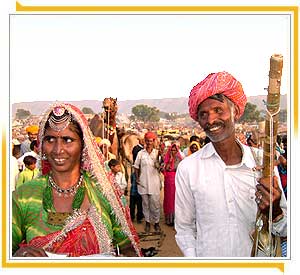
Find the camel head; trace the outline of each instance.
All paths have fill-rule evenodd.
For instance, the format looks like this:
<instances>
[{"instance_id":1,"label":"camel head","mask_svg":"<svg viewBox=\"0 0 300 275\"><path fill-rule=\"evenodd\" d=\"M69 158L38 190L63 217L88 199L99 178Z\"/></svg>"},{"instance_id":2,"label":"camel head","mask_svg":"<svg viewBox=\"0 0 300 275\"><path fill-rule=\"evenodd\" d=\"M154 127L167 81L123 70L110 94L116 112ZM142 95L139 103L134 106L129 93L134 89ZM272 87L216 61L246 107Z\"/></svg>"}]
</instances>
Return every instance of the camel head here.
<instances>
[{"instance_id":1,"label":"camel head","mask_svg":"<svg viewBox=\"0 0 300 275\"><path fill-rule=\"evenodd\" d=\"M118 110L117 99L116 97L115 99L110 97L109 98L105 98L103 101L103 103L102 107L105 113L110 115L111 116L117 115L116 114Z\"/></svg>"}]
</instances>

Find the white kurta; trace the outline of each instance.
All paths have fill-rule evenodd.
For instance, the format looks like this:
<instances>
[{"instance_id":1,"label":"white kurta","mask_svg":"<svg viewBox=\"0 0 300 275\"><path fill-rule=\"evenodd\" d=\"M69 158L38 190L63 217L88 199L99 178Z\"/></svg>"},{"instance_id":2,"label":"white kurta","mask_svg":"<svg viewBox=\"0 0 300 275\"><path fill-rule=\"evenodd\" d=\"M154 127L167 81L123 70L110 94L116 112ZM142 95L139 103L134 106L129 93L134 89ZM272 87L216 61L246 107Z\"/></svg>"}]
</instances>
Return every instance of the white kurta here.
<instances>
[{"instance_id":1,"label":"white kurta","mask_svg":"<svg viewBox=\"0 0 300 275\"><path fill-rule=\"evenodd\" d=\"M122 172L118 172L115 174L115 178L117 183L122 191L124 192L127 186L127 182L125 176Z\"/></svg>"},{"instance_id":2,"label":"white kurta","mask_svg":"<svg viewBox=\"0 0 300 275\"><path fill-rule=\"evenodd\" d=\"M176 239L177 243L185 256L196 257L250 257L252 242L248 234L254 229L254 226L256 217L257 207L255 200L255 194L257 182L252 168L256 166L255 162L249 147L242 145L243 153L242 163L232 166L227 166L219 156L215 150L212 143L208 143L204 148L181 161L178 167L176 176L175 219ZM287 231L286 224L286 215L284 219L273 225L273 231L285 237ZM285 214L286 214L286 202L285 197L281 195L281 206Z\"/></svg>"},{"instance_id":3,"label":"white kurta","mask_svg":"<svg viewBox=\"0 0 300 275\"><path fill-rule=\"evenodd\" d=\"M140 181L138 185L138 191L140 195L148 194L151 195L159 195L161 186L160 178L158 170L155 168L154 164L157 158L158 153L158 149L153 149L150 155L146 150L147 149L142 149L144 150L139 151L133 167L140 170Z\"/></svg>"}]
</instances>

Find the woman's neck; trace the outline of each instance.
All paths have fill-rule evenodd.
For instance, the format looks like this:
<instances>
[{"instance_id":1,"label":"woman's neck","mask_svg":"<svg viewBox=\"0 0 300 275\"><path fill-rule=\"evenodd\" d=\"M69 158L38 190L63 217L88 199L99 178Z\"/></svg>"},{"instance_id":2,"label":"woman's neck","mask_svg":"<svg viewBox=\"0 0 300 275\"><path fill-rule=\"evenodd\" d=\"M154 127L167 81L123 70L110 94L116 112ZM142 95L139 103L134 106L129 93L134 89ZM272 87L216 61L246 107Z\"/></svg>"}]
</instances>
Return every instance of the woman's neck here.
<instances>
[{"instance_id":1,"label":"woman's neck","mask_svg":"<svg viewBox=\"0 0 300 275\"><path fill-rule=\"evenodd\" d=\"M58 186L63 189L66 189L72 186L76 185L81 175L80 170L74 170L76 171L61 173L63 172L52 172L51 175L53 179Z\"/></svg>"}]
</instances>

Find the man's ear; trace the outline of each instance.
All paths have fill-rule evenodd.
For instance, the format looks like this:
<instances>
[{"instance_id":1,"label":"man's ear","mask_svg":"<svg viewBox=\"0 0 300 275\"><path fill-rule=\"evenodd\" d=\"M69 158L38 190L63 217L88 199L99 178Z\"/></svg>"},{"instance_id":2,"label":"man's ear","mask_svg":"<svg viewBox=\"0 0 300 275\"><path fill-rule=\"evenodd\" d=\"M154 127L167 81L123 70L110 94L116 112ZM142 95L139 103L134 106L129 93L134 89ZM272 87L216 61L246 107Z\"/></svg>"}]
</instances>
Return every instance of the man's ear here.
<instances>
[{"instance_id":1,"label":"man's ear","mask_svg":"<svg viewBox=\"0 0 300 275\"><path fill-rule=\"evenodd\" d=\"M234 105L234 120L237 121L240 116L240 110L238 106L236 105Z\"/></svg>"}]
</instances>

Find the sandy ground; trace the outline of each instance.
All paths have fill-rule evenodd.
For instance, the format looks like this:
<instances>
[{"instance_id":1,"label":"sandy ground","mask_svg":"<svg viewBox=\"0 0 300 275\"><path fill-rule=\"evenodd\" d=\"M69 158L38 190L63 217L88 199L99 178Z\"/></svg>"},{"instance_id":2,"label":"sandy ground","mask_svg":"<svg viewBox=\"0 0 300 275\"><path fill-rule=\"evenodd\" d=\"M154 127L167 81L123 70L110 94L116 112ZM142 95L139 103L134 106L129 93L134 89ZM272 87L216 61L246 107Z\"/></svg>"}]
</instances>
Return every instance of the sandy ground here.
<instances>
[{"instance_id":1,"label":"sandy ground","mask_svg":"<svg viewBox=\"0 0 300 275\"><path fill-rule=\"evenodd\" d=\"M175 238L175 234L176 232L174 228L166 225L164 220L164 216L162 207L163 197L163 188L161 194L161 216L160 220L161 234L156 236L154 229L153 225L151 223L150 233L155 234L150 236L146 236L142 233L144 233L145 221L143 220L141 224L136 223L136 221L133 222L138 234L140 235L140 243L142 248L155 247L158 252L154 257L182 257L183 255L176 243Z\"/></svg>"}]
</instances>

